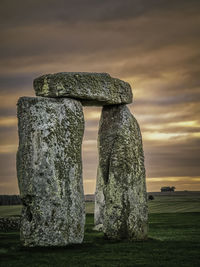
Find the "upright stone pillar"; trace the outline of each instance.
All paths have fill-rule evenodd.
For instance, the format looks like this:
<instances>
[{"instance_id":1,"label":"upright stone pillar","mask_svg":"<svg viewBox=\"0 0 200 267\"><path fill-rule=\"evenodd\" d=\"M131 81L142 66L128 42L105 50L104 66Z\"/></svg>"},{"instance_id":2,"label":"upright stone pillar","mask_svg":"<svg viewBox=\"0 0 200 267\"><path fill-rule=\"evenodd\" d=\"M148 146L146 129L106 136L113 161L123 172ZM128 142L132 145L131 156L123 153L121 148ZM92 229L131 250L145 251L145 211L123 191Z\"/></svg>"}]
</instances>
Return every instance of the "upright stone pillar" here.
<instances>
[{"instance_id":1,"label":"upright stone pillar","mask_svg":"<svg viewBox=\"0 0 200 267\"><path fill-rule=\"evenodd\" d=\"M18 111L19 147L17 155L17 170L20 193L22 199L23 205L21 227L21 240L24 246L64 246L71 243L81 243L84 235L85 213L82 177L81 147L84 128L84 121L81 102L71 99L58 99L39 97L21 97L18 102Z\"/></svg>"},{"instance_id":2,"label":"upright stone pillar","mask_svg":"<svg viewBox=\"0 0 200 267\"><path fill-rule=\"evenodd\" d=\"M103 224L103 231L108 238L113 239L119 239L139 240L147 238L147 200L146 195L145 172L142 139L138 123L129 110L127 106L123 105L115 105L113 106L107 106L103 107L100 123L98 142L99 150L99 162L97 182L95 206L95 221L97 229L99 224Z\"/></svg>"}]
</instances>

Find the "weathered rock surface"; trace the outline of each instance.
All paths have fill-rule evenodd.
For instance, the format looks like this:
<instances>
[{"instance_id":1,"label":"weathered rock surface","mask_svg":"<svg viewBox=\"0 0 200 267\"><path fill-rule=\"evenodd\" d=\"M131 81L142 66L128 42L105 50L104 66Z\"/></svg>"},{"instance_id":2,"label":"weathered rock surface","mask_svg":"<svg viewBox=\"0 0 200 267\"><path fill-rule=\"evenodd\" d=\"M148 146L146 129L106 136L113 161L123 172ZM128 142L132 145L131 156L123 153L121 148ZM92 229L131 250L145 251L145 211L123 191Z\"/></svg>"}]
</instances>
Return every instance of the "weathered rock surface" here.
<instances>
[{"instance_id":1,"label":"weathered rock surface","mask_svg":"<svg viewBox=\"0 0 200 267\"><path fill-rule=\"evenodd\" d=\"M21 227L21 240L24 246L63 246L72 243L81 243L84 235L85 213L82 177L81 147L84 128L84 121L83 117L82 106L80 102L72 99L55 99L39 97L21 97L18 102L18 112L19 146L17 156L17 170L20 192L23 204Z\"/></svg>"},{"instance_id":2,"label":"weathered rock surface","mask_svg":"<svg viewBox=\"0 0 200 267\"><path fill-rule=\"evenodd\" d=\"M56 97L66 97L79 99L85 105L104 105L132 103L132 93L130 85L126 82L123 81L116 78L112 78L109 74L105 73L98 73L76 72L61 72L63 73L50 74L44 75L34 80L34 88L37 96Z\"/></svg>"},{"instance_id":3,"label":"weathered rock surface","mask_svg":"<svg viewBox=\"0 0 200 267\"><path fill-rule=\"evenodd\" d=\"M96 186L95 199L94 221L96 231L97 230L100 229L100 232L103 228L103 220L104 216L105 200L104 194L103 190L105 186L105 182L104 181L102 172L105 164L103 164L103 159L101 158L100 160L100 153L99 155L99 164L97 172ZM99 154L101 150L102 141L104 140L100 140L100 130L99 128L98 146ZM105 162L107 162L108 164L109 158L108 156L105 152L106 159L105 157ZM110 145L108 142L108 149L110 149ZM100 161L101 159L101 163L100 165ZM102 123L102 121L99 122ZM106 147L103 148L106 149ZM107 152L110 153L110 151Z\"/></svg>"},{"instance_id":4,"label":"weathered rock surface","mask_svg":"<svg viewBox=\"0 0 200 267\"><path fill-rule=\"evenodd\" d=\"M99 135L99 161L95 205L95 221L96 225L103 224L103 231L108 238L113 239L121 239L126 238L130 240L136 240L145 239L147 236L147 203L145 177L144 157L143 154L142 139L138 123L125 105L121 105L117 106L105 106L103 109L100 122Z\"/></svg>"}]
</instances>

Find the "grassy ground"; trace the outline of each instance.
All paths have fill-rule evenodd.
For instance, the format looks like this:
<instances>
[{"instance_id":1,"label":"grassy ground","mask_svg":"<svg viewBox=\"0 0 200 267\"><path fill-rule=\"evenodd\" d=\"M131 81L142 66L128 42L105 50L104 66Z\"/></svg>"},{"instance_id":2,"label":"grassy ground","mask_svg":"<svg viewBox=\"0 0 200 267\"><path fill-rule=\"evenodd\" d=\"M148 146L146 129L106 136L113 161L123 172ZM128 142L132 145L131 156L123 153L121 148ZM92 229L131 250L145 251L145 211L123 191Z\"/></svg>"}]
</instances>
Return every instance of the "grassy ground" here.
<instances>
[{"instance_id":1,"label":"grassy ground","mask_svg":"<svg viewBox=\"0 0 200 267\"><path fill-rule=\"evenodd\" d=\"M21 205L15 205L13 206L0 206L0 217L3 217L16 216L21 214Z\"/></svg>"},{"instance_id":2,"label":"grassy ground","mask_svg":"<svg viewBox=\"0 0 200 267\"><path fill-rule=\"evenodd\" d=\"M187 212L200 212L200 192L191 192L179 194L179 192L174 192L176 193L160 194L151 194L154 196L154 200L148 202L149 208L149 212L152 213L177 213L182 212L180 213Z\"/></svg>"},{"instance_id":3,"label":"grassy ground","mask_svg":"<svg viewBox=\"0 0 200 267\"><path fill-rule=\"evenodd\" d=\"M186 266L191 267L200 266L200 212L189 212L193 210L200 211L200 198L197 196L181 196L157 195L154 200L149 202L149 208L150 212L149 219L149 239L145 241L131 243L127 241L115 242L106 240L102 234L92 230L93 226L93 203L87 203L86 208L88 213L86 222L84 242L80 245L73 245L62 248L34 248L30 249L21 247L19 240L19 232L0 233L0 266L10 267L11 266L48 266L52 267L63 266L67 267L80 266L84 266L88 267L93 266L110 266L168 266ZM5 216L16 215L20 213L21 206L0 207L0 216Z\"/></svg>"},{"instance_id":4,"label":"grassy ground","mask_svg":"<svg viewBox=\"0 0 200 267\"><path fill-rule=\"evenodd\" d=\"M188 192L180 194L179 192L175 192L175 193L162 194L156 193L152 193L153 197L154 195L154 200L148 202L149 209L149 213L175 213L182 212L180 213L187 212L200 212L200 192ZM21 206L0 206L0 216L7 216L20 215L21 211ZM93 213L94 211L94 202L86 202L86 213Z\"/></svg>"},{"instance_id":5,"label":"grassy ground","mask_svg":"<svg viewBox=\"0 0 200 267\"><path fill-rule=\"evenodd\" d=\"M21 214L21 207L22 209L21 205L16 205L14 206L0 206L0 217L5 217L16 216ZM92 202L87 202L86 205L86 213L94 213L94 203Z\"/></svg>"},{"instance_id":6,"label":"grassy ground","mask_svg":"<svg viewBox=\"0 0 200 267\"><path fill-rule=\"evenodd\" d=\"M21 205L16 205L14 206L0 206L0 217L5 217L16 216L21 214L21 207L22 209ZM94 213L94 203L92 202L87 202L86 205L86 213Z\"/></svg>"},{"instance_id":7,"label":"grassy ground","mask_svg":"<svg viewBox=\"0 0 200 267\"><path fill-rule=\"evenodd\" d=\"M200 233L200 213L172 213L170 214L151 214L149 220L149 238L147 241L130 243L126 241L120 242L113 242L105 240L102 233L97 233L92 230L93 224L93 215L88 213L87 218L85 236L83 244L70 246L63 248L35 248L29 249L21 247L19 241L19 232L0 233L1 244L0 249L0 253L1 261L0 266L21 266L68 266L84 266L88 267L93 266L156 266L186 266L191 267L200 266L200 243L199 239Z\"/></svg>"}]
</instances>

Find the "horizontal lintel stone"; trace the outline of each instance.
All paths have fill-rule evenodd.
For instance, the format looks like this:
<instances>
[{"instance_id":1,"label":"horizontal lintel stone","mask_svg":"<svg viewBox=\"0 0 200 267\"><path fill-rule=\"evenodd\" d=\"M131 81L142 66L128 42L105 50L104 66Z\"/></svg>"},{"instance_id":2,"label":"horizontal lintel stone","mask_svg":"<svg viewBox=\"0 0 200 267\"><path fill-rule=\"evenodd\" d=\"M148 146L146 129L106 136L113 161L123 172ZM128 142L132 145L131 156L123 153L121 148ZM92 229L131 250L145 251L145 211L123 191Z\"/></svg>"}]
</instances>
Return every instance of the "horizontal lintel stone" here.
<instances>
[{"instance_id":1,"label":"horizontal lintel stone","mask_svg":"<svg viewBox=\"0 0 200 267\"><path fill-rule=\"evenodd\" d=\"M118 104L128 104L132 102L132 92L131 87L128 83L116 78L112 78L109 74L105 73L99 73L77 72L60 72L62 73L51 74L47 74L39 77L34 80L34 88L37 96L50 97L59 97L74 98L80 100L83 105L91 106L90 105L98 106Z\"/></svg>"}]
</instances>

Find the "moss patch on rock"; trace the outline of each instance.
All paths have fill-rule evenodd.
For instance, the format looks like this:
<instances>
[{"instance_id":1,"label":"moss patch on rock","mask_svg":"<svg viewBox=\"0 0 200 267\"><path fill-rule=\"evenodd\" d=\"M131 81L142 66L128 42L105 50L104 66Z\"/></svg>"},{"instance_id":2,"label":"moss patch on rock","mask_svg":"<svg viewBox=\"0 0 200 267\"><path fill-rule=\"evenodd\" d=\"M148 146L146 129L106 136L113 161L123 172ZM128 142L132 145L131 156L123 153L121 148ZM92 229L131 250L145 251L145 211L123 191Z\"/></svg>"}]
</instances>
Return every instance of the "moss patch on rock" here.
<instances>
[{"instance_id":1,"label":"moss patch on rock","mask_svg":"<svg viewBox=\"0 0 200 267\"><path fill-rule=\"evenodd\" d=\"M132 102L132 91L130 86L128 83L116 78L112 78L109 74L105 73L98 73L76 72L60 72L62 73L51 74L47 74L37 78L34 81L34 88L37 96L52 97L65 97L78 99L85 105L94 105L99 106L103 105L120 104L127 104Z\"/></svg>"},{"instance_id":2,"label":"moss patch on rock","mask_svg":"<svg viewBox=\"0 0 200 267\"><path fill-rule=\"evenodd\" d=\"M145 239L147 236L147 204L144 161L143 149L142 144L142 139L138 123L129 110L127 106L123 105L109 106L104 107L102 112L99 129L98 143L99 151L99 162L96 193L95 208L95 221L96 225L103 224L103 230L106 236L111 239L122 239L127 238L131 240Z\"/></svg>"},{"instance_id":3,"label":"moss patch on rock","mask_svg":"<svg viewBox=\"0 0 200 267\"><path fill-rule=\"evenodd\" d=\"M81 243L84 235L85 213L85 209L82 178L82 169L81 148L84 129L84 120L81 102L71 99L56 99L40 97L21 97L18 102L18 118L19 140L19 146L17 154L17 170L20 193L23 205L21 227L21 240L24 246L63 246L72 243Z\"/></svg>"}]
</instances>

